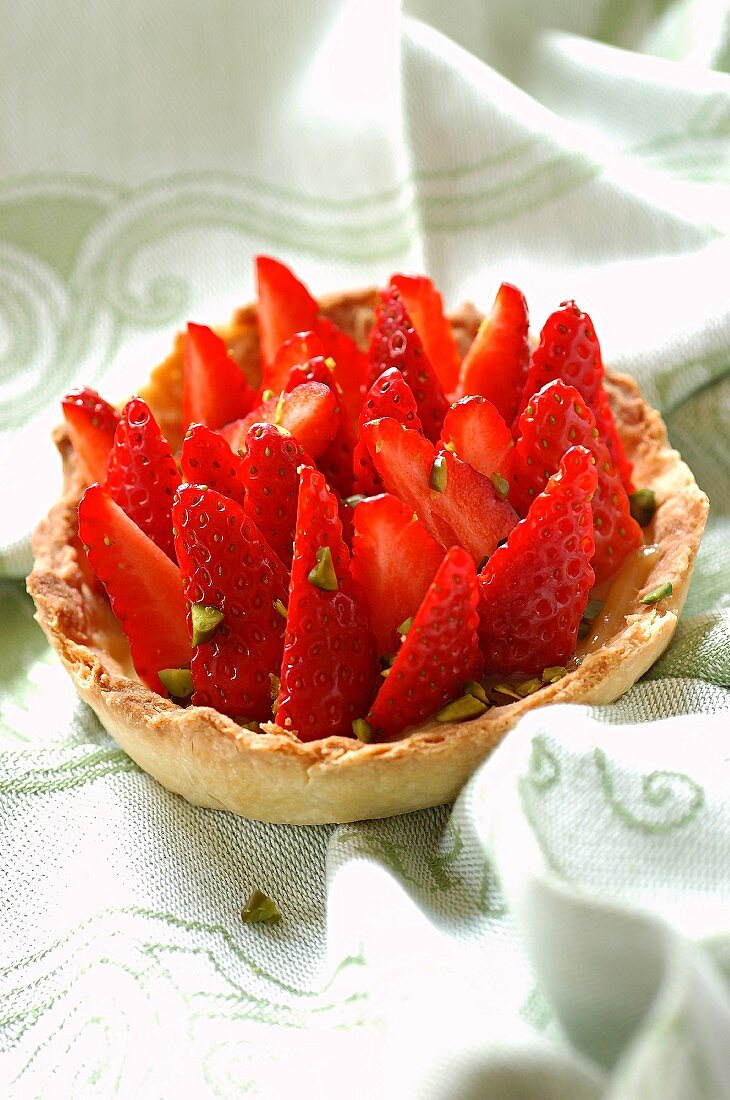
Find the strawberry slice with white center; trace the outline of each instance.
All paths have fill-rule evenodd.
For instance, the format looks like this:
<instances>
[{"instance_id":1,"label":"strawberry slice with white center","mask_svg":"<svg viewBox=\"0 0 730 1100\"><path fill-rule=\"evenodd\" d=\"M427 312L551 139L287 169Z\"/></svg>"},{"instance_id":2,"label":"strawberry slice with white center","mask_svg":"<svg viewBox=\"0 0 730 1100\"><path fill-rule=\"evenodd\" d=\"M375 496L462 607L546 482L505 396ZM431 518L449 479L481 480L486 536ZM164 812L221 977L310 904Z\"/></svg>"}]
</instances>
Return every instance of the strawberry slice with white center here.
<instances>
[{"instance_id":1,"label":"strawberry slice with white center","mask_svg":"<svg viewBox=\"0 0 730 1100\"><path fill-rule=\"evenodd\" d=\"M499 496L493 482L448 451L437 452L431 443L418 432L407 429L389 417L364 425L363 434L375 466L388 492L397 496L417 515L431 535L445 547L460 545L467 549L477 563L492 554L498 544L511 530L518 518L510 504Z\"/></svg>"},{"instance_id":2,"label":"strawberry slice with white center","mask_svg":"<svg viewBox=\"0 0 730 1100\"><path fill-rule=\"evenodd\" d=\"M425 351L440 381L445 393L452 394L457 384L460 367L460 356L452 328L444 312L442 296L430 278L419 275L394 274L389 284L397 288L424 346Z\"/></svg>"},{"instance_id":3,"label":"strawberry slice with white center","mask_svg":"<svg viewBox=\"0 0 730 1100\"><path fill-rule=\"evenodd\" d=\"M443 558L443 547L429 535L421 521L397 498L388 493L359 502L354 513L354 534L352 546L352 575L361 584L367 598L372 626L376 636L379 655L389 655L396 651L400 643L399 627L417 611Z\"/></svg>"},{"instance_id":4,"label":"strawberry slice with white center","mask_svg":"<svg viewBox=\"0 0 730 1100\"><path fill-rule=\"evenodd\" d=\"M108 458L114 442L115 430L120 418L119 413L94 390L87 387L71 391L63 397L61 404L68 434L74 450L81 460L91 480L101 483L105 481Z\"/></svg>"},{"instance_id":5,"label":"strawberry slice with white center","mask_svg":"<svg viewBox=\"0 0 730 1100\"><path fill-rule=\"evenodd\" d=\"M374 466L363 432L364 425L370 421L389 417L398 421L408 428L420 431L421 425L417 410L416 401L403 376L397 368L393 367L383 372L370 388L360 413L359 422L359 438L354 451L355 493L367 496L376 494L383 491L383 483Z\"/></svg>"},{"instance_id":6,"label":"strawberry slice with white center","mask_svg":"<svg viewBox=\"0 0 730 1100\"><path fill-rule=\"evenodd\" d=\"M266 422L286 429L304 448L315 459L325 452L337 433L340 422L340 408L336 396L328 386L318 382L311 382L296 387L293 391L269 398L244 418L227 425L219 433L229 444L232 450L237 451L242 448L249 430L253 424Z\"/></svg>"},{"instance_id":7,"label":"strawberry slice with white center","mask_svg":"<svg viewBox=\"0 0 730 1100\"><path fill-rule=\"evenodd\" d=\"M307 741L334 735L352 735L352 721L363 716L372 698L379 672L375 640L369 622L365 598L360 586L350 575L349 554L343 540L336 499L329 491L322 473L307 467L301 473L297 521L283 657L276 714L277 724Z\"/></svg>"},{"instance_id":8,"label":"strawberry slice with white center","mask_svg":"<svg viewBox=\"0 0 730 1100\"><path fill-rule=\"evenodd\" d=\"M426 354L422 341L415 329L398 290L390 286L383 294L381 302L375 313L374 327L371 332L369 353L370 359L370 381L371 385L387 368L397 367L403 375L416 400L419 416L425 435L432 440L438 439L448 405L443 388Z\"/></svg>"},{"instance_id":9,"label":"strawberry slice with white center","mask_svg":"<svg viewBox=\"0 0 730 1100\"><path fill-rule=\"evenodd\" d=\"M497 486L505 487L501 483L511 478L514 450L514 442L511 431L494 405L484 397L476 395L462 398L451 406L445 417L440 444L442 448L451 450L485 476L492 478Z\"/></svg>"},{"instance_id":10,"label":"strawberry slice with white center","mask_svg":"<svg viewBox=\"0 0 730 1100\"><path fill-rule=\"evenodd\" d=\"M255 393L242 370L232 358L223 339L206 326L189 323L185 339L183 381L183 428L194 422L203 424L215 429L246 415L255 404Z\"/></svg>"},{"instance_id":11,"label":"strawberry slice with white center","mask_svg":"<svg viewBox=\"0 0 730 1100\"><path fill-rule=\"evenodd\" d=\"M446 702L462 694L468 681L480 678L483 662L478 641L478 594L474 564L464 549L454 546L445 556L415 615L413 622L367 716L367 721L375 738L381 740L392 738L436 713Z\"/></svg>"},{"instance_id":12,"label":"strawberry slice with white center","mask_svg":"<svg viewBox=\"0 0 730 1100\"><path fill-rule=\"evenodd\" d=\"M113 610L129 643L133 664L141 680L159 694L167 694L158 676L160 670L181 668L190 663L191 650L186 621L188 607L183 592L183 579L177 566L126 514L97 483L88 488L78 506L79 535L94 573L105 586Z\"/></svg>"},{"instance_id":13,"label":"strawberry slice with white center","mask_svg":"<svg viewBox=\"0 0 730 1100\"><path fill-rule=\"evenodd\" d=\"M456 393L457 397L480 394L490 400L510 426L520 408L520 401L529 365L529 352L528 335L529 321L526 301L521 291L511 284L503 283L500 287L491 311L482 321L476 336L463 361Z\"/></svg>"},{"instance_id":14,"label":"strawberry slice with white center","mask_svg":"<svg viewBox=\"0 0 730 1100\"><path fill-rule=\"evenodd\" d=\"M497 549L480 575L480 638L487 672L502 675L538 676L548 667L566 665L575 652L579 625L595 578L590 562L594 552L591 502L599 481L591 452L582 447L572 447L561 460L559 472L548 481L544 492L534 500L527 515L510 534L505 545Z\"/></svg>"},{"instance_id":15,"label":"strawberry slice with white center","mask_svg":"<svg viewBox=\"0 0 730 1100\"><path fill-rule=\"evenodd\" d=\"M180 482L180 477L170 448L146 403L140 397L133 397L126 405L116 429L114 444L108 460L106 487L113 499L142 530L175 562L175 554L172 527L172 506L174 494Z\"/></svg>"},{"instance_id":16,"label":"strawberry slice with white center","mask_svg":"<svg viewBox=\"0 0 730 1100\"><path fill-rule=\"evenodd\" d=\"M283 648L283 619L276 605L284 606L287 593L287 574L276 554L272 552L253 520L239 505L214 490L194 485L181 486L173 508L177 553L185 584L185 594L191 605L192 640L195 645L191 668L194 687L193 704L212 707L239 720L264 721L271 717L271 676L278 672Z\"/></svg>"}]
</instances>

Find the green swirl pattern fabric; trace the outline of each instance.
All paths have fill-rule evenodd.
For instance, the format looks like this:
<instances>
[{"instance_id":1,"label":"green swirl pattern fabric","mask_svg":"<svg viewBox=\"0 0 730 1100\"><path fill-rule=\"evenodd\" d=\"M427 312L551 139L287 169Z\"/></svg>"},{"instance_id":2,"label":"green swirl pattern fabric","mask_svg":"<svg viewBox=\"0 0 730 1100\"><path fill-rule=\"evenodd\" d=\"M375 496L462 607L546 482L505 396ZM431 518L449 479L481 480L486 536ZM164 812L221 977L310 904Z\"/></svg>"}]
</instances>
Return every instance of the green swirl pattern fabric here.
<instances>
[{"instance_id":1,"label":"green swirl pattern fabric","mask_svg":"<svg viewBox=\"0 0 730 1100\"><path fill-rule=\"evenodd\" d=\"M730 20L726 6L704 0L500 0L446 5L430 0L243 5L147 2L36 5L0 0L0 435L3 499L0 539L0 824L4 884L0 937L0 1082L7 1097L383 1097L567 1100L719 1100L730 1095L730 487L730 241ZM48 438L63 390L83 380L117 401L135 390L187 318L215 321L252 296L251 256L259 250L281 255L318 291L385 281L394 269L429 270L453 305L467 297L486 307L503 278L524 287L536 326L559 301L573 296L592 313L609 363L636 376L711 501L711 516L682 620L668 653L612 707L546 709L521 722L452 806L384 821L328 828L273 827L191 807L140 772L79 702L35 623L22 580L30 565L30 532L59 490L59 467ZM254 886L274 896L284 916L277 926L244 925L239 911Z\"/></svg>"}]
</instances>

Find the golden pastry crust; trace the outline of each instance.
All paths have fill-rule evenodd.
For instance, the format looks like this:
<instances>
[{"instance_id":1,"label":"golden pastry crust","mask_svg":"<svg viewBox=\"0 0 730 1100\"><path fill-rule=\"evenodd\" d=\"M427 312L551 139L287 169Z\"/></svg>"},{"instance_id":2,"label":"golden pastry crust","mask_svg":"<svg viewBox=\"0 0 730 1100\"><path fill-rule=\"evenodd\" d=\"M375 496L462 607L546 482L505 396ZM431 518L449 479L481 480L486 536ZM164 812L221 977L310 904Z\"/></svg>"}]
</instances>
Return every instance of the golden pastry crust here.
<instances>
[{"instance_id":1,"label":"golden pastry crust","mask_svg":"<svg viewBox=\"0 0 730 1100\"><path fill-rule=\"evenodd\" d=\"M86 481L63 428L55 432L64 467L64 496L37 529L34 540L35 564L27 585L36 605L36 617L80 693L121 747L151 776L195 804L272 822L316 824L382 817L441 804L454 798L468 777L523 713L545 703L608 703L621 696L651 665L668 645L682 608L707 515L708 501L676 451L670 449L661 415L645 404L633 379L609 373L607 389L638 485L653 488L659 504L650 534L661 553L651 559L641 592L671 580L674 594L653 607L640 604L636 590L607 640L564 678L533 695L464 724L427 723L395 743L366 745L343 736L305 743L270 723L263 734L252 733L211 708L182 707L153 693L136 679L122 633L78 546L76 509ZM180 444L181 340L172 353L154 372L142 392L175 447ZM368 290L324 298L321 309L363 344L369 330L377 292ZM221 332L252 382L259 376L255 307L244 307ZM481 314L467 305L451 321L464 351L476 330Z\"/></svg>"}]
</instances>

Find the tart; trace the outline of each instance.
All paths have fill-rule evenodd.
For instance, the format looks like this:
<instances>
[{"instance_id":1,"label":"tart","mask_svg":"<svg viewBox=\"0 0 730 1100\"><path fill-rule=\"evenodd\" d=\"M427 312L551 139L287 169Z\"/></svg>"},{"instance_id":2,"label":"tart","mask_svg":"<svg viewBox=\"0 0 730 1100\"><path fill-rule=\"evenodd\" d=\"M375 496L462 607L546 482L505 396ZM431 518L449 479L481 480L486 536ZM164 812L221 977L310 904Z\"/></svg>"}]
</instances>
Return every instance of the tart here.
<instances>
[{"instance_id":1,"label":"tart","mask_svg":"<svg viewBox=\"0 0 730 1100\"><path fill-rule=\"evenodd\" d=\"M261 291L258 305L245 306L219 334L229 351L228 406L219 410L206 387L205 364L215 357L210 331L193 325L125 410L128 434L151 412L156 432L148 446L162 448L153 494L172 501L174 536L136 517L135 537L152 540L171 577L180 560L184 575L189 627L200 650L212 645L217 623L210 588L202 593L196 509L213 504L223 532L244 530L245 544L234 556L258 571L238 586L252 592L258 582L270 586L266 614L256 620L263 653L272 637L270 606L279 604L286 659L274 688L276 714L257 710L255 722L216 703L214 661L197 665L195 702L181 705L186 661L160 682L134 667L127 640L98 576L109 579L79 529L79 501L100 502L88 488L107 456L73 447L73 416L53 436L63 461L64 494L34 534L35 564L27 583L39 622L84 700L115 740L144 771L194 804L271 822L317 824L382 817L447 803L524 712L549 703L610 703L631 687L668 646L685 598L708 510L707 499L668 440L660 414L645 404L633 379L607 370L592 410L551 365L567 314L553 315L532 358L512 311L522 309L515 289L504 285L487 319L469 304L445 320L429 280L396 276L384 296L374 289L332 295L314 303L305 290L286 321ZM180 477L168 457L187 447L184 426L204 418L228 449L294 442L300 487L297 535L272 551L277 535L252 512L243 527L241 505L206 485L175 489ZM414 626L368 615L368 584L385 580L346 566L349 553L332 501L364 542L374 520L395 531L404 528L406 512L418 523L417 574L432 559ZM295 589L300 623L315 621L333 592L349 621L343 633L353 678L365 685L376 655L378 678L351 695L346 729L323 716L330 697L321 669L311 679L322 683L322 716L306 731L296 689ZM543 630L544 654L525 657L506 627L518 601L533 601L524 563L537 570L529 543L553 521L565 545L576 546L560 628L571 637L554 661L554 635ZM644 523L639 542L633 518L617 521L632 546L612 571L604 515L595 507L596 465L590 447L594 436L611 448L601 461L634 492L632 510ZM333 385L330 401L326 374L334 365L315 339L276 353L287 323L322 335L326 351L368 353L377 417L368 421L363 386ZM459 688L443 699L437 673L409 709L397 695L399 682L432 638L449 648ZM296 404L302 393L315 396L326 413L347 409L360 433L343 433L341 421L326 446ZM343 452L358 463L367 503L360 523L357 503L343 504L334 491ZM132 444L117 429L105 485L124 506L124 478ZM478 562L468 507L480 493L489 497L489 560ZM481 596L492 601L478 635L476 598L449 605L454 591L473 591L478 571ZM163 583L121 617L153 616L165 592ZM412 495L407 473L438 452L428 472L428 492ZM513 351L515 378L506 386L484 367ZM518 440L482 432L482 421L496 410ZM430 357L442 364L436 384L412 371ZM594 340L589 318L571 305L579 324L578 345ZM566 508L574 521L604 533L603 541L553 513ZM396 394L399 424L377 402ZM552 469L538 472L533 457L553 455ZM263 374L277 381L275 394L262 393ZM288 557L294 552L288 620L287 615ZM520 497L522 521L504 519ZM566 439L591 444L575 447L563 456ZM490 465L510 462L508 478ZM291 383L291 365L302 377Z\"/></svg>"}]
</instances>

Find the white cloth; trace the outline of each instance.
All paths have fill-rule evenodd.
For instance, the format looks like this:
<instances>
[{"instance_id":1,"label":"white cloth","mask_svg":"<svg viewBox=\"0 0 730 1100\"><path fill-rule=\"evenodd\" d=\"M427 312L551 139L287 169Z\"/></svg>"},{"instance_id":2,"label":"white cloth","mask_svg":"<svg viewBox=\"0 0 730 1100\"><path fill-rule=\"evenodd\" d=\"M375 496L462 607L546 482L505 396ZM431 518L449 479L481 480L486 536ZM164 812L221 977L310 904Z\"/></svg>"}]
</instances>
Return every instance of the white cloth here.
<instances>
[{"instance_id":1,"label":"white cloth","mask_svg":"<svg viewBox=\"0 0 730 1100\"><path fill-rule=\"evenodd\" d=\"M557 1100L722 1100L730 1095L730 912L728 734L730 727L730 382L730 244L730 18L716 2L467 0L450 6L431 0L327 0L254 4L88 0L39 6L0 0L0 465L3 471L0 811L4 884L0 937L0 1081L10 1097L366 1097ZM550 708L523 721L473 779L454 807L339 828L271 827L191 807L138 771L79 702L34 623L19 579L30 562L28 532L59 490L58 462L47 439L64 389L88 381L116 401L135 389L186 318L215 322L252 296L251 256L260 250L279 254L318 292L385 280L396 269L428 270L455 306L467 296L486 308L503 278L525 289L536 329L559 301L572 296L593 316L608 362L636 375L711 498L713 514L675 645L648 676L612 708ZM284 916L276 926L244 926L239 911L254 886L272 894Z\"/></svg>"}]
</instances>

